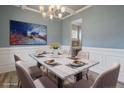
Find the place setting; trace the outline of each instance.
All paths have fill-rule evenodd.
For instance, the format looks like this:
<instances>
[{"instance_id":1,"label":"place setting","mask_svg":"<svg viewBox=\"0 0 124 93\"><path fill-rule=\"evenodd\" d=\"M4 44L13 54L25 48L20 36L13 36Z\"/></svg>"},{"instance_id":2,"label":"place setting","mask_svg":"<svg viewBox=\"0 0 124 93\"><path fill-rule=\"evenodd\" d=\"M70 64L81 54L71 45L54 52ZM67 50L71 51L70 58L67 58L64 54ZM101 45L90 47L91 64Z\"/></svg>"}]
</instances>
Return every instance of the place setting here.
<instances>
[{"instance_id":1,"label":"place setting","mask_svg":"<svg viewBox=\"0 0 124 93\"><path fill-rule=\"evenodd\" d=\"M46 54L48 53L45 51L35 51L37 52L33 55L38 58L41 57L45 57L45 53Z\"/></svg>"},{"instance_id":2,"label":"place setting","mask_svg":"<svg viewBox=\"0 0 124 93\"><path fill-rule=\"evenodd\" d=\"M45 57L45 55L41 54L35 54L34 56L38 58L41 57Z\"/></svg>"},{"instance_id":3,"label":"place setting","mask_svg":"<svg viewBox=\"0 0 124 93\"><path fill-rule=\"evenodd\" d=\"M61 65L61 64L57 62L53 59L48 60L44 61L47 65L54 66Z\"/></svg>"},{"instance_id":4,"label":"place setting","mask_svg":"<svg viewBox=\"0 0 124 93\"><path fill-rule=\"evenodd\" d=\"M73 60L72 62L66 65L67 66L68 66L72 68L76 68L81 67L87 64L87 63L84 62L79 60Z\"/></svg>"}]
</instances>

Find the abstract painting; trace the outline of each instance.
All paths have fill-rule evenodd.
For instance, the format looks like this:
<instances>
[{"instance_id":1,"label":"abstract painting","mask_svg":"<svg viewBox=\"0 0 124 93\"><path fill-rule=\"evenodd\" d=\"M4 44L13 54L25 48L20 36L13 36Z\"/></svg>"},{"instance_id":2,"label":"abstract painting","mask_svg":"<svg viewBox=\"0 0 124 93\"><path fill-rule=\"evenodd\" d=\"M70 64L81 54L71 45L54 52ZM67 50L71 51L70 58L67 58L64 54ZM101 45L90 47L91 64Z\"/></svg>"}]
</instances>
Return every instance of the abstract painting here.
<instances>
[{"instance_id":1,"label":"abstract painting","mask_svg":"<svg viewBox=\"0 0 124 93\"><path fill-rule=\"evenodd\" d=\"M11 20L10 21L10 45L46 45L47 43L47 27L46 25L42 25L30 23L17 21Z\"/></svg>"}]
</instances>

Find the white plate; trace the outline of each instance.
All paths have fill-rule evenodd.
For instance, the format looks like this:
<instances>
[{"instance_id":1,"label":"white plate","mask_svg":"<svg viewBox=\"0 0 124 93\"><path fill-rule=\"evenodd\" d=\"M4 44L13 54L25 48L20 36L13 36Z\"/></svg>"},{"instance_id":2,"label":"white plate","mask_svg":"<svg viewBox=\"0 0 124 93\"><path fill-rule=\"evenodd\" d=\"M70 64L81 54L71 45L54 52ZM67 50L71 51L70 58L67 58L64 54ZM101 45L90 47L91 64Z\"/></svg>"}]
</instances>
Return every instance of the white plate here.
<instances>
[{"instance_id":1,"label":"white plate","mask_svg":"<svg viewBox=\"0 0 124 93\"><path fill-rule=\"evenodd\" d=\"M55 62L51 62L47 61L45 62L50 65L54 65L58 63L54 61Z\"/></svg>"},{"instance_id":2,"label":"white plate","mask_svg":"<svg viewBox=\"0 0 124 93\"><path fill-rule=\"evenodd\" d=\"M72 66L81 66L86 64L82 62L78 64L74 63L71 63Z\"/></svg>"}]
</instances>

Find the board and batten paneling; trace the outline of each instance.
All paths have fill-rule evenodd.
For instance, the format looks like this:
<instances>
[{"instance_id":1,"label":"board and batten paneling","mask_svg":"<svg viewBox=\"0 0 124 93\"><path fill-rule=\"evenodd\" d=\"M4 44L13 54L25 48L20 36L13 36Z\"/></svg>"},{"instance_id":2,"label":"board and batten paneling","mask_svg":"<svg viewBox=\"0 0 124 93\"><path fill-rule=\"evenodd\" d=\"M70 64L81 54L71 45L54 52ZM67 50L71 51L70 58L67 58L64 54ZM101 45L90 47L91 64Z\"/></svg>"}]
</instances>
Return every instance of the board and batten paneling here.
<instances>
[{"instance_id":1,"label":"board and batten paneling","mask_svg":"<svg viewBox=\"0 0 124 93\"><path fill-rule=\"evenodd\" d=\"M86 47L81 48L84 49L88 51L89 51L90 56L89 57L90 60L93 60L101 62L97 65L89 69L100 74L106 70L106 69L110 68L112 64L116 63L120 63L121 65L121 67L119 75L119 81L124 82L124 50L122 49L118 49L102 48L98 48ZM0 48L0 73L8 72L11 71L15 70L15 63L13 55L14 53L19 55L29 66L36 65L36 61L29 56L29 54L34 53L38 48L42 48L44 50L49 51L49 50L48 46L39 46L41 47L37 46L39 47L14 47L4 48ZM63 46L63 48L65 48L69 50L70 47L68 46Z\"/></svg>"},{"instance_id":2,"label":"board and batten paneling","mask_svg":"<svg viewBox=\"0 0 124 93\"><path fill-rule=\"evenodd\" d=\"M124 82L124 50L122 49L117 49L103 48L87 48L89 47L85 48L86 49L90 52L90 58L91 60L95 60L100 62L101 63L91 68L90 70L94 71L100 74L111 67L113 65L111 64L119 63L121 66L119 75L119 79L118 80L122 82Z\"/></svg>"},{"instance_id":3,"label":"board and batten paneling","mask_svg":"<svg viewBox=\"0 0 124 93\"><path fill-rule=\"evenodd\" d=\"M7 72L14 70L13 66L14 68L14 64L13 57L11 57L11 53L9 48L0 48L0 73Z\"/></svg>"}]
</instances>

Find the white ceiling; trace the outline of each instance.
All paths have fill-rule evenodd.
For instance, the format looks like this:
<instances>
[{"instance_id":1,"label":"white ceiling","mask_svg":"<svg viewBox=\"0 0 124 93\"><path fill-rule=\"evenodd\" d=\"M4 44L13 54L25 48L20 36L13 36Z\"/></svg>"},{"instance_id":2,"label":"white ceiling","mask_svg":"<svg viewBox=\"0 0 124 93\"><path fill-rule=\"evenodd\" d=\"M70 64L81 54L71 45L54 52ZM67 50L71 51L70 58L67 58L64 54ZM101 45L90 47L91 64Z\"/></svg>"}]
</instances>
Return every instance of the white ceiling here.
<instances>
[{"instance_id":1,"label":"white ceiling","mask_svg":"<svg viewBox=\"0 0 124 93\"><path fill-rule=\"evenodd\" d=\"M61 5L64 6L66 10L65 11L61 19L65 19L73 15L75 15L75 14L88 8L92 6L82 5ZM21 8L24 9L29 10L35 12L40 13L40 7L39 9L40 5L18 5L20 6L16 6ZM48 6L49 5L45 5L43 6L47 8Z\"/></svg>"}]
</instances>

